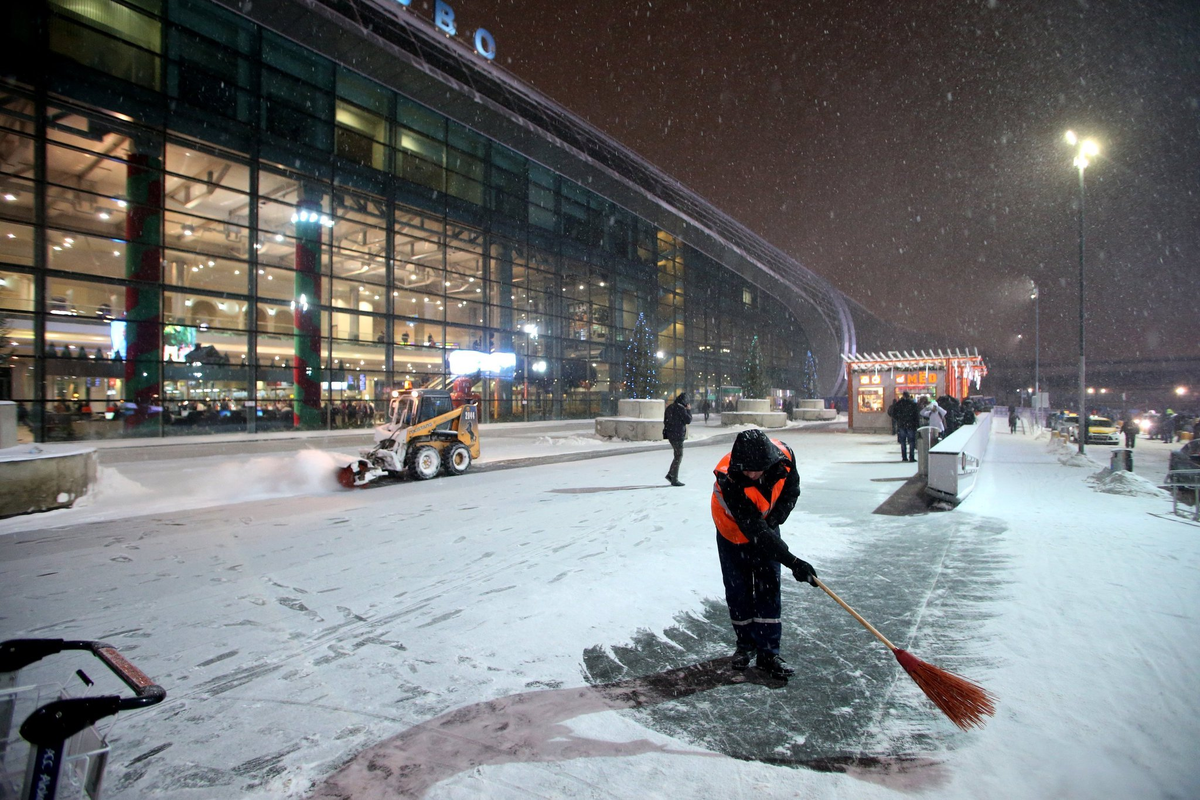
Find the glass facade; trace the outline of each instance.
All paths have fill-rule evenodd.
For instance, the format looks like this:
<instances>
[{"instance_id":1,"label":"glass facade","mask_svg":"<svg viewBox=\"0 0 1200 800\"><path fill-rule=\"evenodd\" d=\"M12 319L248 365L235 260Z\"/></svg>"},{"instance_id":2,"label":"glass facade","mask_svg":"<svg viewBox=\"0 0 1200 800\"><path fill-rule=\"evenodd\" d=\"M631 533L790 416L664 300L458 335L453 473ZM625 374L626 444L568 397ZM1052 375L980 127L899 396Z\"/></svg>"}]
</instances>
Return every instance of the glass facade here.
<instances>
[{"instance_id":1,"label":"glass facade","mask_svg":"<svg viewBox=\"0 0 1200 800\"><path fill-rule=\"evenodd\" d=\"M466 375L485 421L587 417L614 413L622 390L624 345L641 313L656 324L663 398L685 391L715 400L737 391L751 338L758 334L771 383L781 391L800 390L808 345L804 332L782 303L688 243L524 155L405 96L205 0L48 0L14 15L18 60L0 103L0 307L8 359L0 392L25 406L37 440L330 428L372 425L397 387L445 387Z\"/></svg>"}]
</instances>

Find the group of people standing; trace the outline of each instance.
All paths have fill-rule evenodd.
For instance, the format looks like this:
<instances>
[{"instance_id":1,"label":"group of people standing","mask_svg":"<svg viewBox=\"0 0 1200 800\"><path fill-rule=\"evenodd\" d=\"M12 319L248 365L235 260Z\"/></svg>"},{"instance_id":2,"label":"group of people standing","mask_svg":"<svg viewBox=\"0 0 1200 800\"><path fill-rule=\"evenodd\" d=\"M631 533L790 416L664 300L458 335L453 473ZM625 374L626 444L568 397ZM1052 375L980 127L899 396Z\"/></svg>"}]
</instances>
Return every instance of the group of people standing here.
<instances>
[{"instance_id":1,"label":"group of people standing","mask_svg":"<svg viewBox=\"0 0 1200 800\"><path fill-rule=\"evenodd\" d=\"M891 404L887 411L901 447L902 462L916 462L916 432L919 427L930 427L933 432L930 444L934 444L961 426L975 423L973 404L968 400L960 404L957 399L947 395L940 397L934 402L924 395L915 402L907 390Z\"/></svg>"}]
</instances>

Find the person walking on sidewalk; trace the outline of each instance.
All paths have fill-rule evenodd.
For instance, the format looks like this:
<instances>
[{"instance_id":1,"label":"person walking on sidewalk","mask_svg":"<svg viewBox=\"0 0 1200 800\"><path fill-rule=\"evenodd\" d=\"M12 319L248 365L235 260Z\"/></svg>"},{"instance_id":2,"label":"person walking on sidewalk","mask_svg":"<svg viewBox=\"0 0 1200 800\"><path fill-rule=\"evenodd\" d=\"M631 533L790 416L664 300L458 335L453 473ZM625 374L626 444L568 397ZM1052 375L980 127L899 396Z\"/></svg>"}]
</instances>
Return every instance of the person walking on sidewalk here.
<instances>
[{"instance_id":1,"label":"person walking on sidewalk","mask_svg":"<svg viewBox=\"0 0 1200 800\"><path fill-rule=\"evenodd\" d=\"M1010 411L1008 417L1008 421L1010 429L1010 434L1015 434L1018 425L1019 419L1017 411L1015 407L1010 407Z\"/></svg>"},{"instance_id":2,"label":"person walking on sidewalk","mask_svg":"<svg viewBox=\"0 0 1200 800\"><path fill-rule=\"evenodd\" d=\"M1140 431L1140 427L1135 419L1127 414L1123 420L1120 429L1124 436L1125 444L1125 448L1132 449L1135 447L1136 437Z\"/></svg>"},{"instance_id":3,"label":"person walking on sidewalk","mask_svg":"<svg viewBox=\"0 0 1200 800\"><path fill-rule=\"evenodd\" d=\"M912 400L909 391L904 391L901 396L893 405L893 420L902 453L902 462L915 462L916 444L916 431L919 426L920 418L920 410L916 402Z\"/></svg>"},{"instance_id":4,"label":"person walking on sidewalk","mask_svg":"<svg viewBox=\"0 0 1200 800\"><path fill-rule=\"evenodd\" d=\"M785 679L795 673L779 655L781 636L781 565L790 569L796 580L816 585L813 566L792 554L778 531L794 507L800 492L794 451L782 441L769 439L760 428L739 432L730 452L722 458L713 471L716 477L710 505L717 531L716 540L729 612L736 639L736 651L730 663L733 670L747 670L752 656L756 656L755 668L776 679Z\"/></svg>"},{"instance_id":5,"label":"person walking on sidewalk","mask_svg":"<svg viewBox=\"0 0 1200 800\"><path fill-rule=\"evenodd\" d=\"M686 436L686 427L693 421L686 393L682 393L665 409L663 428L663 438L670 442L673 450L673 459L665 477L672 486L684 486L678 479L678 473L683 453L683 443Z\"/></svg>"}]
</instances>

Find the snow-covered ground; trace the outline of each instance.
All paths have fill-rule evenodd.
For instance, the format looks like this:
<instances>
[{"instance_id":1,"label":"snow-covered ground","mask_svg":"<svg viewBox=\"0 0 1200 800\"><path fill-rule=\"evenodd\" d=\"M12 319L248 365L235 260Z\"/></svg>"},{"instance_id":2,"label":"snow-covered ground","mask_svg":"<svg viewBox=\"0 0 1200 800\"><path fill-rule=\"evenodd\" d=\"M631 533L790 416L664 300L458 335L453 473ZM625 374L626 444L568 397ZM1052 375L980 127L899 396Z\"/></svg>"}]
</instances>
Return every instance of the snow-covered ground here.
<instances>
[{"instance_id":1,"label":"snow-covered ground","mask_svg":"<svg viewBox=\"0 0 1200 800\"><path fill-rule=\"evenodd\" d=\"M727 430L694 426L677 489L662 480L671 455L660 443L638 451L549 427L484 440L485 462L611 449L621 454L345 492L329 484L342 455L318 449L106 465L97 493L82 507L0 522L0 635L104 639L114 644L169 691L165 703L106 723L112 748L106 798L489 797L683 797L1200 798L1200 680L1197 676L1200 527L1170 515L1170 502L1147 481L1114 478L1045 439L997 432L976 491L955 511L903 517L872 513L913 474L891 437L852 435L817 427L783 432L802 460L803 495L783 533L825 581L900 647L982 684L998 698L998 713L984 728L964 734L939 715L882 646L818 590L790 582L784 588L784 653L798 673L785 687L732 673L720 660L732 645L708 508L712 467L728 445ZM31 680L71 679L76 665L101 678L95 667L60 656L22 674Z\"/></svg>"}]
</instances>

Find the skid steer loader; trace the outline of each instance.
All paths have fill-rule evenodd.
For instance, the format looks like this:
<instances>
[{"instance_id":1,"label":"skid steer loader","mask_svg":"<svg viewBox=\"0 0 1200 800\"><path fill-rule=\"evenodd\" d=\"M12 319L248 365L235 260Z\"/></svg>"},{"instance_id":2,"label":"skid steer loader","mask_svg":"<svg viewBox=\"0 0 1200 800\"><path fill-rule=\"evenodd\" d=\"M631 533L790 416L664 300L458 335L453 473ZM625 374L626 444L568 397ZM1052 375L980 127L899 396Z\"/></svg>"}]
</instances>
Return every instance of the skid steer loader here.
<instances>
[{"instance_id":1,"label":"skid steer loader","mask_svg":"<svg viewBox=\"0 0 1200 800\"><path fill-rule=\"evenodd\" d=\"M426 480L434 477L443 469L447 475L462 475L480 453L477 420L477 407L469 402L456 407L449 391L426 389L397 392L389 404L388 422L375 428L375 447L361 451L361 457L338 471L338 482L346 488L363 487L384 478L398 479L406 475L416 480Z\"/></svg>"}]
</instances>

